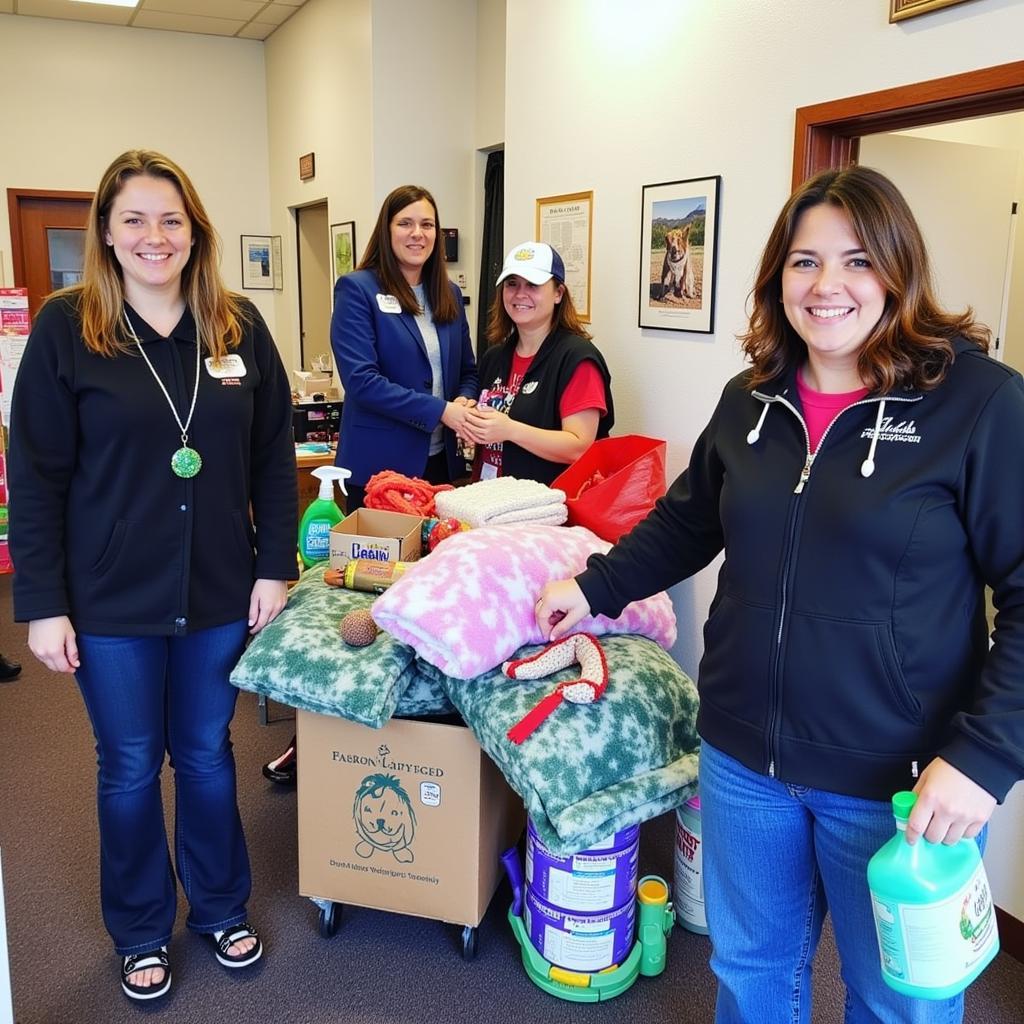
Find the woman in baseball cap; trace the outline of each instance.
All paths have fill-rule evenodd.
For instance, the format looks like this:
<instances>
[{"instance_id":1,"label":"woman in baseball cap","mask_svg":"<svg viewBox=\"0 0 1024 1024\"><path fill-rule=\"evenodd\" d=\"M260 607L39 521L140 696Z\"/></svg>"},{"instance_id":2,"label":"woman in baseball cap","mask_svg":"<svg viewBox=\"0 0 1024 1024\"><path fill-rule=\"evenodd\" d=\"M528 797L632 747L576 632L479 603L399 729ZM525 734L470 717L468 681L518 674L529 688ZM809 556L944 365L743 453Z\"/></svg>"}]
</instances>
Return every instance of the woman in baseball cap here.
<instances>
[{"instance_id":1,"label":"woman in baseball cap","mask_svg":"<svg viewBox=\"0 0 1024 1024\"><path fill-rule=\"evenodd\" d=\"M614 421L609 369L581 322L565 282L565 266L558 251L546 243L526 241L511 248L497 280L498 290L490 310L486 336L489 347L480 360L479 375L482 390L476 407L468 410L466 432L478 446L473 477L483 479L504 475L550 483L569 464L575 461L596 438L607 436Z\"/></svg>"}]
</instances>

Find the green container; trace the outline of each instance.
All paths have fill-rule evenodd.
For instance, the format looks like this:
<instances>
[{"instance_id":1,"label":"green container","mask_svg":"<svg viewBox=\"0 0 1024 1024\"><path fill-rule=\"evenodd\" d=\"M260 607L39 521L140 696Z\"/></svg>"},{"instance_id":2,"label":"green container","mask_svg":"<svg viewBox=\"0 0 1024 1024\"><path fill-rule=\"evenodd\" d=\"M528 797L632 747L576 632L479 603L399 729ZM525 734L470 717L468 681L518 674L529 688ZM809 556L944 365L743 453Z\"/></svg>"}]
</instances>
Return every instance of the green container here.
<instances>
[{"instance_id":1,"label":"green container","mask_svg":"<svg viewBox=\"0 0 1024 1024\"><path fill-rule=\"evenodd\" d=\"M954 996L967 987L993 959L999 949L994 905L976 840L964 838L954 845L934 844L922 838L911 846L904 837L908 819L917 795L903 790L892 797L897 832L869 861L867 875L871 895L883 977L892 988L907 995L936 1000Z\"/></svg>"}]
</instances>

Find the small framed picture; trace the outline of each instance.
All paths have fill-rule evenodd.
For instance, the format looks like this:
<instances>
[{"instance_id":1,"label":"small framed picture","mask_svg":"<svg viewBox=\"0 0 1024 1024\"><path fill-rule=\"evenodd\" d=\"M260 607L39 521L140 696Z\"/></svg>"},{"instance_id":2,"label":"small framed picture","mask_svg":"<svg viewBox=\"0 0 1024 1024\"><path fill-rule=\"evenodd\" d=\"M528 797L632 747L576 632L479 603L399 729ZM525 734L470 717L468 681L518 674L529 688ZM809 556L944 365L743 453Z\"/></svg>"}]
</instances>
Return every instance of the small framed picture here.
<instances>
[{"instance_id":1,"label":"small framed picture","mask_svg":"<svg viewBox=\"0 0 1024 1024\"><path fill-rule=\"evenodd\" d=\"M890 7L889 22L893 23L922 14L963 3L968 0L890 0Z\"/></svg>"},{"instance_id":2,"label":"small framed picture","mask_svg":"<svg viewBox=\"0 0 1024 1024\"><path fill-rule=\"evenodd\" d=\"M334 281L355 269L356 259L355 221L348 221L330 225L330 230L333 276Z\"/></svg>"},{"instance_id":3,"label":"small framed picture","mask_svg":"<svg viewBox=\"0 0 1024 1024\"><path fill-rule=\"evenodd\" d=\"M248 289L265 289L272 290L275 286L275 276L274 241L272 236L254 235L241 235L242 287Z\"/></svg>"},{"instance_id":4,"label":"small framed picture","mask_svg":"<svg viewBox=\"0 0 1024 1024\"><path fill-rule=\"evenodd\" d=\"M705 333L713 333L720 175L643 186L642 197L640 271L639 278L639 327Z\"/></svg>"}]
</instances>

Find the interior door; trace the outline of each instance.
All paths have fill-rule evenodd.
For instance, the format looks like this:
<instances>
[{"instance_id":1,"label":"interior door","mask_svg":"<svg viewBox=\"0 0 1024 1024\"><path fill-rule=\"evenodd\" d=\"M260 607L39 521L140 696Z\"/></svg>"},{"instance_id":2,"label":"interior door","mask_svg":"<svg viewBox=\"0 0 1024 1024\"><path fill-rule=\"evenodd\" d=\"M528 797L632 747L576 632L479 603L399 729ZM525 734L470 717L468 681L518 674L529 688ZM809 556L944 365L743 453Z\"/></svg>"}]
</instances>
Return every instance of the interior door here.
<instances>
[{"instance_id":1,"label":"interior door","mask_svg":"<svg viewBox=\"0 0 1024 1024\"><path fill-rule=\"evenodd\" d=\"M990 327L996 344L991 354L1002 359L1002 332L1006 317L1005 300L1010 271L1011 235L1019 153L1013 150L949 142L891 133L865 136L860 139L859 163L882 171L894 181L905 196L923 232L931 259L940 304L955 312L972 306L979 321Z\"/></svg>"},{"instance_id":2,"label":"interior door","mask_svg":"<svg viewBox=\"0 0 1024 1024\"><path fill-rule=\"evenodd\" d=\"M331 247L327 202L301 208L296 211L300 316L301 360L303 369L308 370L333 368L330 340L330 324L332 308L333 280L331 269Z\"/></svg>"},{"instance_id":3,"label":"interior door","mask_svg":"<svg viewBox=\"0 0 1024 1024\"><path fill-rule=\"evenodd\" d=\"M76 282L81 278L85 233L93 193L81 192L54 192L8 189L8 198L15 286L28 287L30 315L35 315L46 295L57 289Z\"/></svg>"}]
</instances>

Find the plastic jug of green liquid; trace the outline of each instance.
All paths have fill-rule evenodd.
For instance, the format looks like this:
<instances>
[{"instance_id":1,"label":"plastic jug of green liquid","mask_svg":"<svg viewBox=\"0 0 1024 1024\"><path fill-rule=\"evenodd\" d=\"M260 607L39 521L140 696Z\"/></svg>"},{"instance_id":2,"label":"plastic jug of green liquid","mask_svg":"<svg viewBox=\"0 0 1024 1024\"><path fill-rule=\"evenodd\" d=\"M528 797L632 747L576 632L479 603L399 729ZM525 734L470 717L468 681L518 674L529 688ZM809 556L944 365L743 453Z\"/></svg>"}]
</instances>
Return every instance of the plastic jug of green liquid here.
<instances>
[{"instance_id":1,"label":"plastic jug of green liquid","mask_svg":"<svg viewBox=\"0 0 1024 1024\"><path fill-rule=\"evenodd\" d=\"M992 960L999 949L994 904L976 840L963 838L956 844L931 843L922 837L912 846L904 839L908 819L917 798L913 792L900 791L891 798L897 831L869 861L867 872L884 980L894 989L908 995L931 999L946 999L964 990Z\"/></svg>"}]
</instances>

